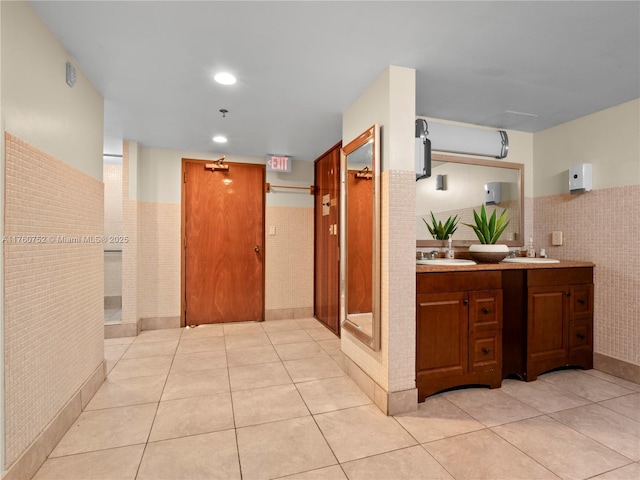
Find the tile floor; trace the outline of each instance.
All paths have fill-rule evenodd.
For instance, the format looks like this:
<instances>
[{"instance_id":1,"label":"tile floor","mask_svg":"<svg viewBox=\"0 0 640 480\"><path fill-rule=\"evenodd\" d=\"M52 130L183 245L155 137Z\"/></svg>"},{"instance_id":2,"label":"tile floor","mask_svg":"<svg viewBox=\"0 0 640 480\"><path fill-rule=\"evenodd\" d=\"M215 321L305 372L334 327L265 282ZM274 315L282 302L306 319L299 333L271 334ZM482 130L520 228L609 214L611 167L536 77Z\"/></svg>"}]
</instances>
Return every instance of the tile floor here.
<instances>
[{"instance_id":1,"label":"tile floor","mask_svg":"<svg viewBox=\"0 0 640 480\"><path fill-rule=\"evenodd\" d=\"M640 479L640 386L597 371L564 370L543 375L533 383L505 380L501 389L470 388L431 396L413 413L386 418L338 367L339 340L312 318L143 332L139 337L105 340L105 354L110 375L34 478L43 479L273 479L522 479L555 478Z\"/></svg>"}]
</instances>

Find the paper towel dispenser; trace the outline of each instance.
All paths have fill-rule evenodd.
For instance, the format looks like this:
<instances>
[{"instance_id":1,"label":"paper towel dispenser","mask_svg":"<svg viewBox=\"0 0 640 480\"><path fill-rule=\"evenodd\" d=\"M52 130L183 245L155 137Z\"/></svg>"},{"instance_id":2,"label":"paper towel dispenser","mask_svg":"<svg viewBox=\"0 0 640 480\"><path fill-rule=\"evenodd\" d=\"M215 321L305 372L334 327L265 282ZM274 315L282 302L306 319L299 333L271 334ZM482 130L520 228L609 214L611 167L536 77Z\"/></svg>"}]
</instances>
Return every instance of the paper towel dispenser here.
<instances>
[{"instance_id":1,"label":"paper towel dispenser","mask_svg":"<svg viewBox=\"0 0 640 480\"><path fill-rule=\"evenodd\" d=\"M431 175L431 141L427 138L428 132L428 125L425 119L416 119L415 124L415 159L416 181L423 178L429 178Z\"/></svg>"}]
</instances>

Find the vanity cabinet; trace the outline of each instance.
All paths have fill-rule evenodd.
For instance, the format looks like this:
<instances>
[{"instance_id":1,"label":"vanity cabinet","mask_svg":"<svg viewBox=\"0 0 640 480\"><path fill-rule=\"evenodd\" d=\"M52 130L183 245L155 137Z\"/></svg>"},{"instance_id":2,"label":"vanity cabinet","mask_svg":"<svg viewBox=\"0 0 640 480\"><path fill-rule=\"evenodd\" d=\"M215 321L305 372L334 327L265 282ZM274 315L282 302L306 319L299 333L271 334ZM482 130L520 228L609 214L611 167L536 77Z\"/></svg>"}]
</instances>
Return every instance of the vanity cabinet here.
<instances>
[{"instance_id":1,"label":"vanity cabinet","mask_svg":"<svg viewBox=\"0 0 640 480\"><path fill-rule=\"evenodd\" d=\"M501 274L497 271L479 272L450 272L417 274L416 381L420 402L433 393L457 386L470 384L485 385L495 388L500 386L502 377L502 305Z\"/></svg>"},{"instance_id":2,"label":"vanity cabinet","mask_svg":"<svg viewBox=\"0 0 640 480\"><path fill-rule=\"evenodd\" d=\"M515 375L527 381L535 380L539 374L562 366L576 366L589 369L593 366L593 267L581 267L579 268L563 268L520 270L506 270L501 273L504 294L503 365L503 376Z\"/></svg>"}]
</instances>

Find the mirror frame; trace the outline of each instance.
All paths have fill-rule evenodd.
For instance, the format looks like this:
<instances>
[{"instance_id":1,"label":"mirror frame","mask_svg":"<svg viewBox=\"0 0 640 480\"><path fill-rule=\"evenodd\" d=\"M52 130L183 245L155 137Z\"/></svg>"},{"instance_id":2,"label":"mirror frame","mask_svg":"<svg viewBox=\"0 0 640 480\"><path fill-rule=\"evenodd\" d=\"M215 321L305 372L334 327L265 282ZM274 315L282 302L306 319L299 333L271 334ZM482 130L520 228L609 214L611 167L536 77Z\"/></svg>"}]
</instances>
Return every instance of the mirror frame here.
<instances>
[{"instance_id":1,"label":"mirror frame","mask_svg":"<svg viewBox=\"0 0 640 480\"><path fill-rule=\"evenodd\" d=\"M360 341L375 351L380 350L381 339L380 328L380 308L381 304L380 281L380 254L381 250L380 239L381 232L380 219L381 206L380 185L380 127L377 123L368 129L341 149L341 200L340 221L340 315L342 327ZM368 142L373 142L372 149L373 193L372 201L373 205L372 274L372 334L368 335L356 324L350 321L347 310L348 284L347 264L348 260L347 243L347 209L348 195L347 188L348 156Z\"/></svg>"},{"instance_id":2,"label":"mirror frame","mask_svg":"<svg viewBox=\"0 0 640 480\"><path fill-rule=\"evenodd\" d=\"M474 157L464 157L451 155L435 154L432 154L432 161L437 161L472 165L479 166L485 166L512 169L519 171L518 180L518 185L520 208L519 237L517 240L500 240L499 243L514 247L524 246L524 180L524 164L505 162L500 161ZM416 247L439 247L443 246L443 240L416 240ZM460 247L467 247L474 243L478 243L477 239L473 240L453 240L452 245Z\"/></svg>"}]
</instances>

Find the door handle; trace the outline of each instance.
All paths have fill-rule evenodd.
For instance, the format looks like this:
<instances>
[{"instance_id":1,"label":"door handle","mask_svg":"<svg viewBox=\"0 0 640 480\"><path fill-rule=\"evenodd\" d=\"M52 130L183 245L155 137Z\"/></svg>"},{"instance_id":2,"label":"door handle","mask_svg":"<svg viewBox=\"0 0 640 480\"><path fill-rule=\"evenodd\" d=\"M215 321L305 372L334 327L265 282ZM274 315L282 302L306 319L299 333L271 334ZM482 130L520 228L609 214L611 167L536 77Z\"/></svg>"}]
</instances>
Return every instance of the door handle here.
<instances>
[{"instance_id":1,"label":"door handle","mask_svg":"<svg viewBox=\"0 0 640 480\"><path fill-rule=\"evenodd\" d=\"M257 245L255 245L254 248L253 248L256 253L259 253L260 251L260 247Z\"/></svg>"}]
</instances>

